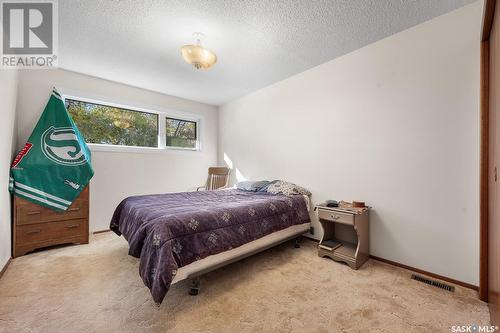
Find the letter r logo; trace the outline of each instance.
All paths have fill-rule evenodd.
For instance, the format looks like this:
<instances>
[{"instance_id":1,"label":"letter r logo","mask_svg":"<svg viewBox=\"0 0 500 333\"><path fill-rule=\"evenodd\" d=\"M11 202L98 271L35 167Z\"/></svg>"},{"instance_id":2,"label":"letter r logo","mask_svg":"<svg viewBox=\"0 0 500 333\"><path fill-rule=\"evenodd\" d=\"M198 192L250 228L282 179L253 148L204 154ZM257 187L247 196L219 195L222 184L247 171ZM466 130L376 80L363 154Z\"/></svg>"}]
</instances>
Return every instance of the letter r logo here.
<instances>
[{"instance_id":1,"label":"letter r logo","mask_svg":"<svg viewBox=\"0 0 500 333\"><path fill-rule=\"evenodd\" d=\"M51 54L53 51L53 3L45 1L35 2L18 2L4 1L2 4L2 26L4 35L3 46L3 54L14 54L18 55L25 54Z\"/></svg>"}]
</instances>

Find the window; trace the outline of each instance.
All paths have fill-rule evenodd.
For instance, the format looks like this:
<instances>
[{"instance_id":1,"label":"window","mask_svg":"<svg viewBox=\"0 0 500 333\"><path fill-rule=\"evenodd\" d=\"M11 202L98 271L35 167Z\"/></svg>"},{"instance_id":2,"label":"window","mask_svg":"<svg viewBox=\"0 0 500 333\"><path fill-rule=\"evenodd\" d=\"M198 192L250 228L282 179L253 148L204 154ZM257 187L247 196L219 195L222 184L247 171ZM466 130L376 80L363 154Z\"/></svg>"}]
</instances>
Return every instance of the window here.
<instances>
[{"instance_id":1,"label":"window","mask_svg":"<svg viewBox=\"0 0 500 333\"><path fill-rule=\"evenodd\" d=\"M156 114L136 111L107 105L103 105L71 99L65 99L67 109L86 141L88 143L129 146L146 147L158 147L158 115Z\"/></svg>"},{"instance_id":2,"label":"window","mask_svg":"<svg viewBox=\"0 0 500 333\"><path fill-rule=\"evenodd\" d=\"M197 147L197 124L195 121L191 121L172 118L166 117L166 146L169 147L196 149Z\"/></svg>"},{"instance_id":3,"label":"window","mask_svg":"<svg viewBox=\"0 0 500 333\"><path fill-rule=\"evenodd\" d=\"M167 149L200 150L200 117L196 115L166 110L162 111L147 109L140 107L131 107L113 103L103 102L88 98L75 97L71 95L64 96L66 108L85 139L92 149L110 151L163 151Z\"/></svg>"}]
</instances>

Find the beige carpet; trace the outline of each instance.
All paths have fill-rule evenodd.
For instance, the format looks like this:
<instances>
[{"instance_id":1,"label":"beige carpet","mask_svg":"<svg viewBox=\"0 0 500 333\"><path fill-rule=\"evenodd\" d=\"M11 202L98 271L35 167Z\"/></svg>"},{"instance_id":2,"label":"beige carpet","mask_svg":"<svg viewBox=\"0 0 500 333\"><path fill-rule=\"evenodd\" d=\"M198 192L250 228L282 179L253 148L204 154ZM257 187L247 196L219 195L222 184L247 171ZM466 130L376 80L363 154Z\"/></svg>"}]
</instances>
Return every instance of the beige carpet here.
<instances>
[{"instance_id":1,"label":"beige carpet","mask_svg":"<svg viewBox=\"0 0 500 333\"><path fill-rule=\"evenodd\" d=\"M317 257L314 243L304 239L301 249L295 249L288 243L209 274L202 278L201 292L197 297L188 296L189 282L182 282L172 287L162 305L158 307L153 303L148 290L138 276L138 259L127 256L127 242L110 232L93 236L89 245L63 247L28 255L14 260L0 281L0 332L137 332L141 331L164 332L331 332L450 332L451 325L489 324L488 306L478 300L475 292L458 287L454 294L410 280L410 272L371 260L358 271L353 271L345 265Z\"/></svg>"}]
</instances>

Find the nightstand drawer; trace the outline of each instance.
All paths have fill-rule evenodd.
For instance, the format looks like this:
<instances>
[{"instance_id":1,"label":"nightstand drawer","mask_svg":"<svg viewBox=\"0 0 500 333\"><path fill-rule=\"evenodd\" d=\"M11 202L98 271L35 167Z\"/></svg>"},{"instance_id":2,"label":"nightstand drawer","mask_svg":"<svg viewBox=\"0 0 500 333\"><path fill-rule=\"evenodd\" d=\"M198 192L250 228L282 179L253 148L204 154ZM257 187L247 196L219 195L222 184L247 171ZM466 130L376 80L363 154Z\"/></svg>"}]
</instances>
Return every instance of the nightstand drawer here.
<instances>
[{"instance_id":1,"label":"nightstand drawer","mask_svg":"<svg viewBox=\"0 0 500 333\"><path fill-rule=\"evenodd\" d=\"M336 211L322 209L318 209L318 215L320 219L322 219L330 221L335 222L352 225L354 224L354 215L352 214L341 213Z\"/></svg>"}]
</instances>

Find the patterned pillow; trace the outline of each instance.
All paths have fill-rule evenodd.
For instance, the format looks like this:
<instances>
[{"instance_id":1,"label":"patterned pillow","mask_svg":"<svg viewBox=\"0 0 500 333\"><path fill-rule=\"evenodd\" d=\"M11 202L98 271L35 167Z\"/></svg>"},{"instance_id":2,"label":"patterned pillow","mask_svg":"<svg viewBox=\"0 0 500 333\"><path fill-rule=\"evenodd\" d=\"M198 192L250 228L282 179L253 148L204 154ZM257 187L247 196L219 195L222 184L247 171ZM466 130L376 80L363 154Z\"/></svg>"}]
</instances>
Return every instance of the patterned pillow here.
<instances>
[{"instance_id":1,"label":"patterned pillow","mask_svg":"<svg viewBox=\"0 0 500 333\"><path fill-rule=\"evenodd\" d=\"M267 192L267 191L269 187L270 186L275 183L279 181L280 180L275 180L271 181L261 187L258 191L259 192Z\"/></svg>"},{"instance_id":2,"label":"patterned pillow","mask_svg":"<svg viewBox=\"0 0 500 333\"><path fill-rule=\"evenodd\" d=\"M270 193L276 194L280 194L280 193L288 196L293 195L305 195L310 196L311 192L304 188L292 183L281 180L270 185L267 191Z\"/></svg>"}]
</instances>

